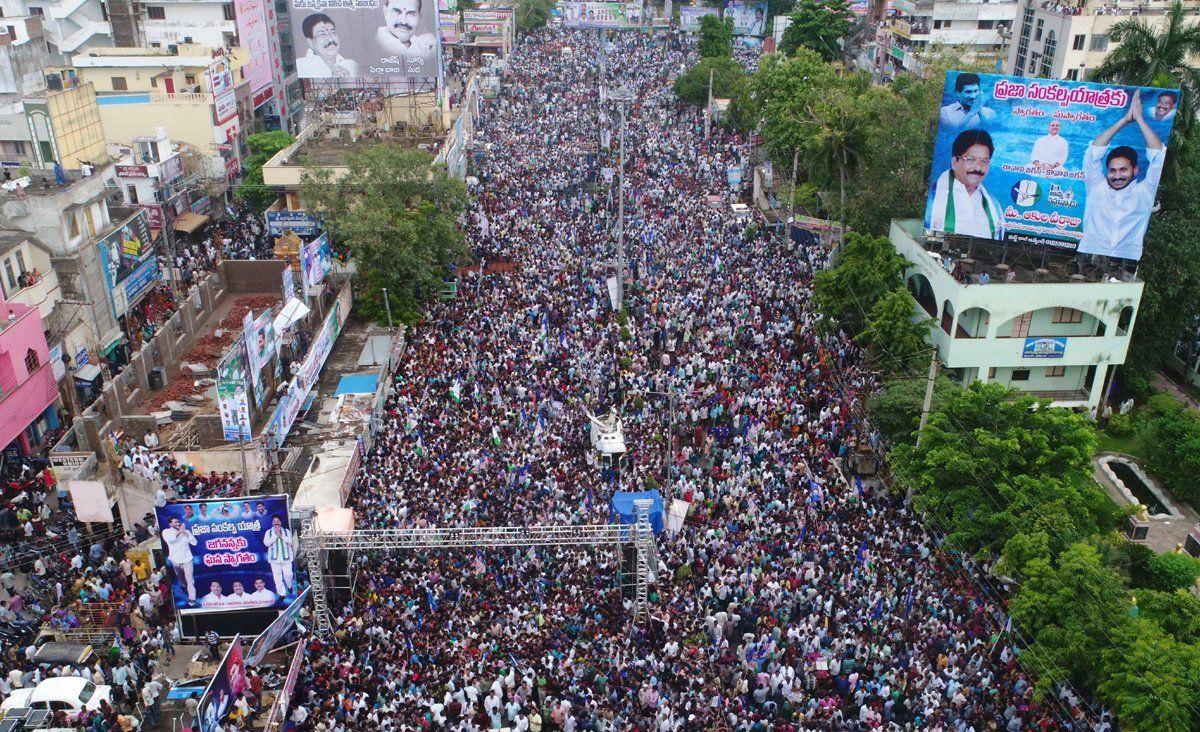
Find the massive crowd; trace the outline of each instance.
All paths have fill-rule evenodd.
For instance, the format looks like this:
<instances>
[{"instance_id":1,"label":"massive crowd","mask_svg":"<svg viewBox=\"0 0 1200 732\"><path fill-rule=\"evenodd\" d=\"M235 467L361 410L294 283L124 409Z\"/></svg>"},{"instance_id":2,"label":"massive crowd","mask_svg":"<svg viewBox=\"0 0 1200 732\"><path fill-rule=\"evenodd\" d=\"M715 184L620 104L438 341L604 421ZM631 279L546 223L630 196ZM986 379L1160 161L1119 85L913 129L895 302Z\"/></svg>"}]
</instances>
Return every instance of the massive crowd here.
<instances>
[{"instance_id":1,"label":"massive crowd","mask_svg":"<svg viewBox=\"0 0 1200 732\"><path fill-rule=\"evenodd\" d=\"M390 389L384 427L362 469L353 500L359 527L401 527L603 523L614 491L656 487L693 507L681 532L658 535L661 570L650 592L648 621L631 628L633 603L613 547L375 553L356 557L354 597L334 604L334 635L312 640L293 719L304 730L490 729L545 730L1056 729L1073 725L1061 705L1041 706L1003 633L1004 613L921 527L902 501L844 472L847 447L860 436L859 399L875 385L852 344L820 329L811 301L812 272L826 262L823 248L781 240L729 209L727 169L747 164L747 139L720 128L705 142L701 114L676 102L670 76L694 61L692 42L680 35L618 35L607 52L607 83L632 88L626 144L626 241L631 270L623 314L611 311L605 282L615 250L613 189L599 170L615 166L620 116L598 97L596 40L588 33L546 29L518 42L498 98L485 102L471 238L475 251L520 265L460 284L460 298L431 306ZM616 405L623 415L629 452L621 471L601 470L587 444L587 416Z\"/></svg>"}]
</instances>

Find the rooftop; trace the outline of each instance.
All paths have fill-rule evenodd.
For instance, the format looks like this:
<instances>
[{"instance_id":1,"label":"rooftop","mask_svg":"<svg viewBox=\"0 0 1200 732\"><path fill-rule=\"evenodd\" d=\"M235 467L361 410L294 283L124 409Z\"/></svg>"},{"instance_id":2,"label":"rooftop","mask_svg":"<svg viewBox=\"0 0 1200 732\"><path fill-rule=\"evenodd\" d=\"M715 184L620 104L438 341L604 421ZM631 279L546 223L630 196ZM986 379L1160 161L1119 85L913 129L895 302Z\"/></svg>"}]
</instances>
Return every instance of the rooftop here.
<instances>
[{"instance_id":1,"label":"rooftop","mask_svg":"<svg viewBox=\"0 0 1200 732\"><path fill-rule=\"evenodd\" d=\"M1139 282L1136 273L1136 262L1114 258L1081 256L1071 252L1059 252L1044 246L996 241L956 235L925 235L922 221L914 219L896 222L913 240L933 258L943 263L951 262L957 277L963 281L986 272L993 284L1002 284L1008 281L1020 283L1121 282ZM1010 272L1015 279L1005 280Z\"/></svg>"},{"instance_id":2,"label":"rooftop","mask_svg":"<svg viewBox=\"0 0 1200 732\"><path fill-rule=\"evenodd\" d=\"M90 176L84 176L81 169L63 169L66 184L58 183L54 169L30 169L27 176L21 176L11 168L13 182L28 177L27 186L10 189L0 189L0 199L11 197L21 198L26 197L53 197L67 191L86 178L102 178L111 162L106 155L104 160L91 161L95 166Z\"/></svg>"}]
</instances>

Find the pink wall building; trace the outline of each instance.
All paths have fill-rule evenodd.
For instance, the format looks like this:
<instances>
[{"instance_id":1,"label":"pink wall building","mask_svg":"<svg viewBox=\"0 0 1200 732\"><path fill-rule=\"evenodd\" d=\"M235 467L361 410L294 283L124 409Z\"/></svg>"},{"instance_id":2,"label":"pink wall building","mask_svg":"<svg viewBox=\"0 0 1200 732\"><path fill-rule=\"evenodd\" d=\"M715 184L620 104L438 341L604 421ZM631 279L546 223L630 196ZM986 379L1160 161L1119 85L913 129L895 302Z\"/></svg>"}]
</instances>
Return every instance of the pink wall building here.
<instances>
[{"instance_id":1,"label":"pink wall building","mask_svg":"<svg viewBox=\"0 0 1200 732\"><path fill-rule=\"evenodd\" d=\"M8 451L16 449L25 455L38 451L47 433L58 426L57 413L54 406L58 398L58 390L41 317L37 308L19 303L0 301L0 449Z\"/></svg>"}]
</instances>

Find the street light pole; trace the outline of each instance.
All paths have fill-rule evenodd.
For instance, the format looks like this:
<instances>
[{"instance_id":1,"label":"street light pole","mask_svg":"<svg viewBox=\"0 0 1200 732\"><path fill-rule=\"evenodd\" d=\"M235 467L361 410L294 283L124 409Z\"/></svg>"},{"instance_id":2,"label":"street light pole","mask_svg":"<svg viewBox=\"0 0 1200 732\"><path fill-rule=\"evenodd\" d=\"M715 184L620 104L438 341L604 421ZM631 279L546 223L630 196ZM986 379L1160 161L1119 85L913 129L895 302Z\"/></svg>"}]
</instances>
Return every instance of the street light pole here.
<instances>
[{"instance_id":1,"label":"street light pole","mask_svg":"<svg viewBox=\"0 0 1200 732\"><path fill-rule=\"evenodd\" d=\"M607 97L619 105L621 124L619 146L618 188L618 242L615 263L617 282L618 304L619 308L624 306L625 275L627 266L624 240L625 228L625 219L624 215L625 203L624 173L625 169L625 142L627 126L627 118L626 105L633 100L633 93L625 85L608 91Z\"/></svg>"}]
</instances>

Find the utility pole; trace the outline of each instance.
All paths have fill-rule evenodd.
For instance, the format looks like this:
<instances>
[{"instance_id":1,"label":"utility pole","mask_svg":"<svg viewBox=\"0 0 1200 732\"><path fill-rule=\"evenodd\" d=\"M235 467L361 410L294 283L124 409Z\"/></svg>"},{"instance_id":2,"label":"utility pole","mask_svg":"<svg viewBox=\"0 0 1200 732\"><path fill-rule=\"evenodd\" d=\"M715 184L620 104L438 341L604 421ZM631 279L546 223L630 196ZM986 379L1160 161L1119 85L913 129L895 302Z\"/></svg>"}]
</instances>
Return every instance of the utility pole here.
<instances>
[{"instance_id":1,"label":"utility pole","mask_svg":"<svg viewBox=\"0 0 1200 732\"><path fill-rule=\"evenodd\" d=\"M714 69L710 68L710 72L708 84L707 104L706 104L704 117L705 127L705 134L704 136L706 141L710 139L712 115L713 91L713 85Z\"/></svg>"},{"instance_id":2,"label":"utility pole","mask_svg":"<svg viewBox=\"0 0 1200 732\"><path fill-rule=\"evenodd\" d=\"M790 229L792 220L794 216L794 209L796 190L796 181L798 170L798 165L799 147L794 150L791 177L791 187L789 195L788 210L788 215L785 224L785 236L790 242Z\"/></svg>"},{"instance_id":3,"label":"utility pole","mask_svg":"<svg viewBox=\"0 0 1200 732\"><path fill-rule=\"evenodd\" d=\"M924 430L928 421L937 373L937 350L934 349L929 368L925 393L919 425L916 446L920 446Z\"/></svg>"},{"instance_id":4,"label":"utility pole","mask_svg":"<svg viewBox=\"0 0 1200 732\"><path fill-rule=\"evenodd\" d=\"M247 466L244 443L244 438L241 432L241 428L239 424L238 443L239 455L241 464L243 483L243 496L250 496L249 476Z\"/></svg>"},{"instance_id":5,"label":"utility pole","mask_svg":"<svg viewBox=\"0 0 1200 732\"><path fill-rule=\"evenodd\" d=\"M382 292L387 316L388 328L392 330L393 326L392 314L390 308L390 301L388 296L388 292L386 288L381 288ZM480 272L480 277L482 277L482 266Z\"/></svg>"},{"instance_id":6,"label":"utility pole","mask_svg":"<svg viewBox=\"0 0 1200 732\"><path fill-rule=\"evenodd\" d=\"M618 103L621 120L619 147L618 190L618 239L615 265L617 281L618 303L618 309L624 305L625 274L627 266L624 240L625 226L624 208L625 200L624 175L625 165L625 143L627 123L626 105L632 101L633 96L631 90L623 86L608 91L608 98Z\"/></svg>"}]
</instances>

